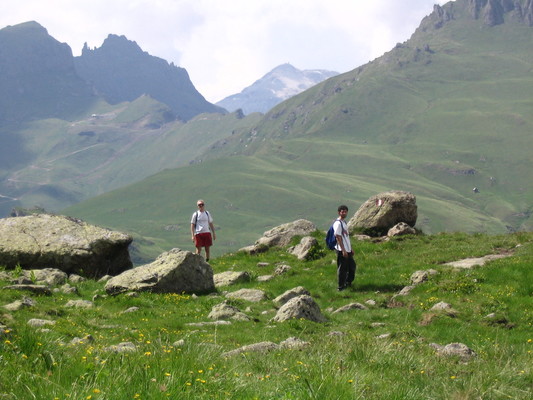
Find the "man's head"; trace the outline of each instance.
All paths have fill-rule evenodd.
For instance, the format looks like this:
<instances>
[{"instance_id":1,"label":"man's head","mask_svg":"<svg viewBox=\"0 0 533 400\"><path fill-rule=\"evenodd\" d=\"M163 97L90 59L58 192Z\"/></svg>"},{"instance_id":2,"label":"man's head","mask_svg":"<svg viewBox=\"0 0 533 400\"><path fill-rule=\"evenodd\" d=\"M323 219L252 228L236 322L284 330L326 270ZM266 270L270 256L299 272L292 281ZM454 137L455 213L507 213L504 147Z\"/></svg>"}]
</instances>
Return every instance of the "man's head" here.
<instances>
[{"instance_id":1,"label":"man's head","mask_svg":"<svg viewBox=\"0 0 533 400\"><path fill-rule=\"evenodd\" d=\"M204 200L200 199L197 201L197 205L200 209L204 209L203 208L205 204Z\"/></svg>"},{"instance_id":2,"label":"man's head","mask_svg":"<svg viewBox=\"0 0 533 400\"><path fill-rule=\"evenodd\" d=\"M338 213L341 218L345 218L348 213L348 207L345 205L340 205L338 208Z\"/></svg>"}]
</instances>

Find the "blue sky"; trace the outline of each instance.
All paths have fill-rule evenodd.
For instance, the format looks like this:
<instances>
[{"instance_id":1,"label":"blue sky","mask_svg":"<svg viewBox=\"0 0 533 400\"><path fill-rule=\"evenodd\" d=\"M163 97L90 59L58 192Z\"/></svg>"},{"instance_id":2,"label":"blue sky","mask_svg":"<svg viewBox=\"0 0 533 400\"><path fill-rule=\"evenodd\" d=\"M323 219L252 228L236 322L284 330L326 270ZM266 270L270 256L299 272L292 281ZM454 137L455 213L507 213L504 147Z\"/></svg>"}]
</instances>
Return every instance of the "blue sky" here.
<instances>
[{"instance_id":1,"label":"blue sky","mask_svg":"<svg viewBox=\"0 0 533 400\"><path fill-rule=\"evenodd\" d=\"M430 0L90 0L1 0L0 28L32 20L38 22L58 41L69 44L75 56L80 54L85 41L90 48L100 47L109 34L125 35L129 40L136 41L143 50L186 69L198 91L209 101L214 103L245 88L280 64L289 63L300 69L323 69L346 72L374 59L409 38L424 17L432 12L434 4L443 4L448 1Z\"/></svg>"}]
</instances>

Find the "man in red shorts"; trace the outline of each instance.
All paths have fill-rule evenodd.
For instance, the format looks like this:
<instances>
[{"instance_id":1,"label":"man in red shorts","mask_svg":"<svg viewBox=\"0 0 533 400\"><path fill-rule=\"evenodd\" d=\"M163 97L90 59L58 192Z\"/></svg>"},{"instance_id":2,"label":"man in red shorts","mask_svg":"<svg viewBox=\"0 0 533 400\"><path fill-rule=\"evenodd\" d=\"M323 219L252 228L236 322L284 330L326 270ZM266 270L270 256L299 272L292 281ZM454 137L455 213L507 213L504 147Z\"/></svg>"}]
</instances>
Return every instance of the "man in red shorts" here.
<instances>
[{"instance_id":1,"label":"man in red shorts","mask_svg":"<svg viewBox=\"0 0 533 400\"><path fill-rule=\"evenodd\" d=\"M210 255L210 248L213 242L216 238L213 222L213 220L209 212L205 210L205 202L201 199L197 201L198 210L192 215L191 222L191 236L196 248L196 254L201 254L202 247L205 248L205 257L206 261L209 261Z\"/></svg>"}]
</instances>

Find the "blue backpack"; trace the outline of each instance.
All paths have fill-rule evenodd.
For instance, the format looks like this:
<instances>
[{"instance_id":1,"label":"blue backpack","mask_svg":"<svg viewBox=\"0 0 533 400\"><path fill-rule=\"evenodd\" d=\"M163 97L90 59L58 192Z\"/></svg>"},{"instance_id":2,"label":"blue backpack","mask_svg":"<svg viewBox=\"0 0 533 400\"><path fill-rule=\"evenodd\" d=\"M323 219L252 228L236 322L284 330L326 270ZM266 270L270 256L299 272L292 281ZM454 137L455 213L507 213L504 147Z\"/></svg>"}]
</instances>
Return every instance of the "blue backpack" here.
<instances>
[{"instance_id":1,"label":"blue backpack","mask_svg":"<svg viewBox=\"0 0 533 400\"><path fill-rule=\"evenodd\" d=\"M336 219L330 227L327 232L325 240L326 242L327 247L331 250L335 250L335 247L337 243L336 237L334 231L333 224L340 219ZM343 229L343 234L344 232L344 227L341 221L341 226Z\"/></svg>"}]
</instances>

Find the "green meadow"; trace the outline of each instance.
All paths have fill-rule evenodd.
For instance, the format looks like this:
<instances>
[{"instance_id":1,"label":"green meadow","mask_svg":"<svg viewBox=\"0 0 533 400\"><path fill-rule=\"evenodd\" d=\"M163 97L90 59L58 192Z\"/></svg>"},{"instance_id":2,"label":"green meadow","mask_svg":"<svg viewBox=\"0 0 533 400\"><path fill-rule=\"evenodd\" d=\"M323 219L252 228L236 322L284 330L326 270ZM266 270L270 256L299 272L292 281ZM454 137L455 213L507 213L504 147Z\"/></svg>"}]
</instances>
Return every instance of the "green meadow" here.
<instances>
[{"instance_id":1,"label":"green meadow","mask_svg":"<svg viewBox=\"0 0 533 400\"><path fill-rule=\"evenodd\" d=\"M101 283L90 280L77 284L79 295L57 292L49 296L38 296L12 290L0 289L0 302L2 306L28 295L36 304L18 311L2 311L0 321L5 327L0 339L0 399L91 399L458 399L532 399L533 392L533 233L518 233L499 235L455 233L398 237L386 242L353 240L358 266L354 288L341 292L336 292L334 254L323 246L324 234L318 230L314 235L320 240L313 261L300 261L283 249L274 249L256 256L230 252L210 260L214 273L231 270L249 272L252 281L217 289L216 293L205 295L179 293L106 296ZM298 285L307 289L327 319L324 324L298 319L275 324L272 320L276 312L272 299ZM243 288L256 288L264 291L269 299L256 303L239 300L226 300L251 318L250 322L234 321L228 325L189 325L209 321L207 317L212 307L225 301L224 294ZM266 353L246 352L228 358L222 354L246 345L268 341L278 344L291 337L307 342L307 346L299 349L281 348ZM489 254L510 255L473 269L450 268L443 263ZM469 359L437 354L431 344L463 343L476 353ZM414 271L430 269L437 271L407 295L393 297L408 284ZM289 271L266 282L257 281L258 276L271 274L280 263L292 266ZM45 330L28 326L27 322L31 317L57 321ZM136 348L135 352L117 353L105 349L122 342L132 342ZM63 306L72 299L92 300L95 307L72 309ZM438 302L448 302L456 311L449 313L430 310ZM339 307L356 302L368 307L334 314ZM138 307L137 311L125 313L130 307ZM82 342L72 343L74 337L82 338Z\"/></svg>"}]
</instances>

